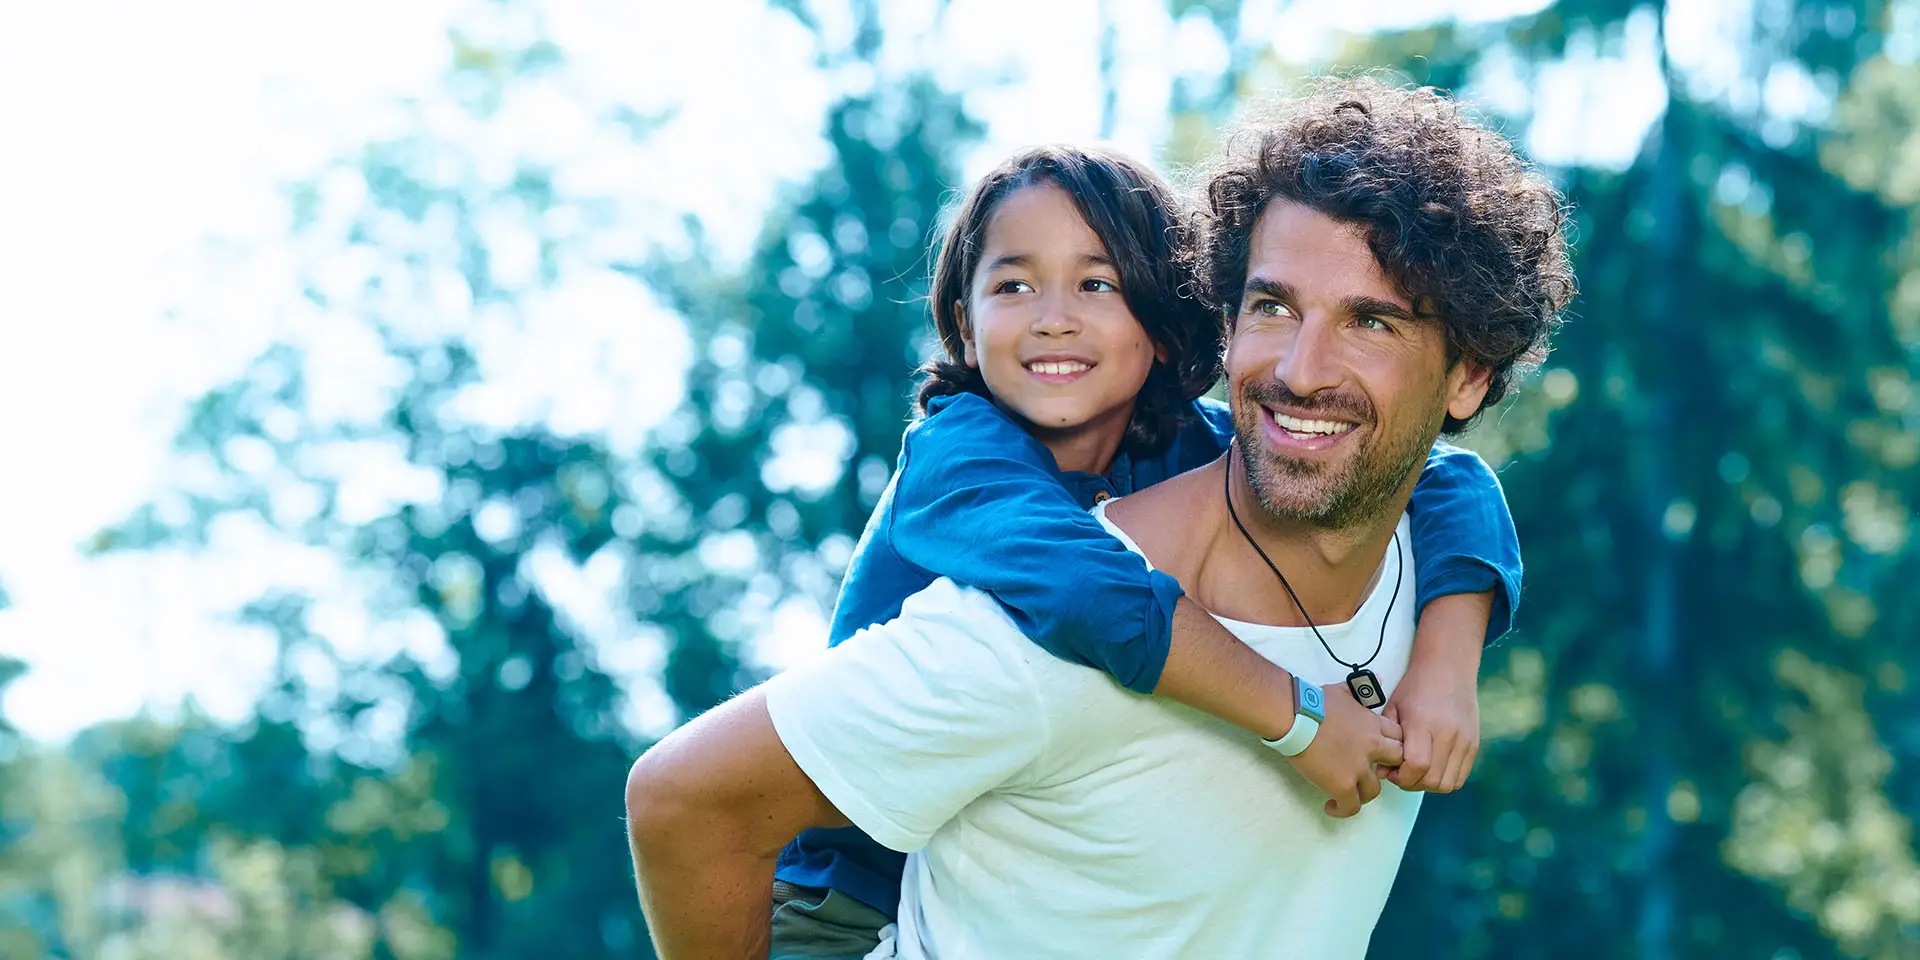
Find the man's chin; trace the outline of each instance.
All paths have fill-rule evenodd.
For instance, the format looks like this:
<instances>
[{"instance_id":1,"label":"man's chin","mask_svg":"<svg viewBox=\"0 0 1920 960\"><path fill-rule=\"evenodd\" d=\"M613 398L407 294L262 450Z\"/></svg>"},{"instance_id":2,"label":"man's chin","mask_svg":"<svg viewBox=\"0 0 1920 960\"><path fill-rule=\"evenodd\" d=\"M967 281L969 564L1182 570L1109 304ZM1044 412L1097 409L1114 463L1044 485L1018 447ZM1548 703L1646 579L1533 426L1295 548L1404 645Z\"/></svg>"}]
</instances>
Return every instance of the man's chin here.
<instances>
[{"instance_id":1,"label":"man's chin","mask_svg":"<svg viewBox=\"0 0 1920 960\"><path fill-rule=\"evenodd\" d=\"M1307 523L1316 523L1325 516L1332 505L1333 494L1321 484L1301 484L1283 481L1278 483L1268 483L1258 496L1264 509L1275 518Z\"/></svg>"},{"instance_id":2,"label":"man's chin","mask_svg":"<svg viewBox=\"0 0 1920 960\"><path fill-rule=\"evenodd\" d=\"M1344 451L1339 455L1330 456L1313 454L1306 455L1262 444L1259 454L1264 473L1273 477L1308 483L1324 492L1329 492L1335 480L1350 473L1353 457L1352 451Z\"/></svg>"}]
</instances>

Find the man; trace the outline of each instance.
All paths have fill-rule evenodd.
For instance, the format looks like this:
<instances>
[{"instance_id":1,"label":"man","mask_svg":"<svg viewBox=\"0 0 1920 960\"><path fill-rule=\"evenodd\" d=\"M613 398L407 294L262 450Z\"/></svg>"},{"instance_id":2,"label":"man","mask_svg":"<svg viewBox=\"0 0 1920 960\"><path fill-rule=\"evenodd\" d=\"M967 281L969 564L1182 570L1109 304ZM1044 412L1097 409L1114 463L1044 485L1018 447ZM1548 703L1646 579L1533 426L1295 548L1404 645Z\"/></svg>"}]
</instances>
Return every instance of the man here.
<instances>
[{"instance_id":1,"label":"man","mask_svg":"<svg viewBox=\"0 0 1920 960\"><path fill-rule=\"evenodd\" d=\"M1460 429L1509 390L1518 365L1537 360L1572 289L1558 197L1497 138L1438 95L1363 80L1331 80L1232 138L1207 172L1200 276L1232 326L1226 368L1238 440L1223 460L1106 506L1102 521L1255 649L1296 675L1299 699L1294 728L1268 745L1189 709L1129 693L1097 673L1053 659L1026 640L990 597L942 580L909 600L900 616L714 710L662 742L635 764L627 794L641 898L663 957L764 957L773 856L802 827L854 823L890 847L910 852L896 948L900 957L1361 957L1392 882L1420 800L1388 784L1357 817L1335 820L1281 753L1338 749L1361 765L1396 762L1389 724L1355 706L1384 698L1407 668L1413 627L1403 512L1435 436Z\"/></svg>"}]
</instances>

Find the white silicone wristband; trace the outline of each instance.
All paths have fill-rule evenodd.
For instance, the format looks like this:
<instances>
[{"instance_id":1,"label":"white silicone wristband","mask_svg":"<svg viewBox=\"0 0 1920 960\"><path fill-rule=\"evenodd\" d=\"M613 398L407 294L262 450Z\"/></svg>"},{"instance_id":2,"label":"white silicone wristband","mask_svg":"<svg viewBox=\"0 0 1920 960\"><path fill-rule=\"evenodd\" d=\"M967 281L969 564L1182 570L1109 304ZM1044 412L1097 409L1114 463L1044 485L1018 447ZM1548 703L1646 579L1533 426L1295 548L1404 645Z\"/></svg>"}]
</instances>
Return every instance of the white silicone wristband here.
<instances>
[{"instance_id":1,"label":"white silicone wristband","mask_svg":"<svg viewBox=\"0 0 1920 960\"><path fill-rule=\"evenodd\" d=\"M1267 745L1287 757L1297 756L1309 747L1317 734L1320 723L1312 717L1302 713L1296 715L1293 723L1285 735L1278 739L1262 741Z\"/></svg>"}]
</instances>

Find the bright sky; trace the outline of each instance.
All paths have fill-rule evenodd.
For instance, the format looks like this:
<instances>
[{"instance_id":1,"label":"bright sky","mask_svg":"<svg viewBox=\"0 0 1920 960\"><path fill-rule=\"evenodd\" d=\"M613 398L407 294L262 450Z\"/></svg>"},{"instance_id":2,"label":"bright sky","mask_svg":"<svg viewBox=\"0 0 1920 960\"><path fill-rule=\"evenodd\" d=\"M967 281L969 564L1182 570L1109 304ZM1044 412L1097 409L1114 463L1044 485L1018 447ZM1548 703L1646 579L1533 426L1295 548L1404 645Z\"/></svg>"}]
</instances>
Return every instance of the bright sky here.
<instances>
[{"instance_id":1,"label":"bright sky","mask_svg":"<svg viewBox=\"0 0 1920 960\"><path fill-rule=\"evenodd\" d=\"M300 584L336 597L316 626L351 655L380 656L403 647L434 655L432 630L372 626L353 604L359 586L322 556L288 548L242 523L225 530L212 556L83 557L85 539L160 494L181 468L167 451L186 401L230 375L277 337L306 341L330 361L343 410L378 398L379 384L358 371L350 318L303 314L292 297L279 184L303 177L331 157L410 122L401 100L434 101L449 53L447 28L466 8L453 0L268 4L214 0L0 3L0 297L0 445L15 457L0 475L0 580L15 606L0 613L0 650L32 666L1 705L7 718L38 738L58 741L88 724L150 706L166 711L190 694L221 719L245 717L273 654L270 640L224 623L221 616L274 582ZM665 5L571 0L545 5L545 26L570 58L564 76L522 96L485 129L444 124L483 169L516 156L538 156L568 172L562 189L618 192L636 168L655 186L623 193L640 232L696 214L731 255L743 256L779 184L802 178L824 158L816 133L833 94L872 79L818 74L809 35L751 0ZM523 327L453 310L481 342L490 383L470 400L474 418L499 424L543 416L565 431L606 432L620 450L674 403L686 348L661 308L632 284L588 262L531 305ZM991 126L973 169L1024 143L1098 135L1098 1L956 0L941 31L927 31L930 4L885 4L893 41L882 71L935 62L942 81L973 88L968 105ZM1530 147L1546 162L1625 163L1661 104L1650 20L1632 30L1625 50L1546 72L1533 92L1491 68L1480 95L1503 108L1535 107L1543 120ZM1109 0L1123 64L1115 142L1148 155L1163 141L1170 84L1177 73L1212 74L1226 47L1210 26L1171 23L1160 0ZM618 570L578 570L549 557L541 581L635 687L632 723L655 727L671 717L648 673L658 662L611 600ZM1331 44L1331 30L1403 25L1465 8L1477 19L1525 12L1529 0L1392 4L1397 20L1346 0L1298 0L1281 15L1249 18L1256 35L1288 38L1289 55L1306 62ZM637 156L594 131L593 109L612 103L679 113ZM763 656L776 664L824 639L817 610L783 613L792 642ZM667 335L637 347L629 320L637 315ZM1705 12L1689 37L1722 31L1725 15ZM511 19L475 27L478 36L524 29ZM826 15L828 45L845 43L845 25ZM512 224L502 224L497 251L516 250ZM372 492L368 511L403 494Z\"/></svg>"}]
</instances>

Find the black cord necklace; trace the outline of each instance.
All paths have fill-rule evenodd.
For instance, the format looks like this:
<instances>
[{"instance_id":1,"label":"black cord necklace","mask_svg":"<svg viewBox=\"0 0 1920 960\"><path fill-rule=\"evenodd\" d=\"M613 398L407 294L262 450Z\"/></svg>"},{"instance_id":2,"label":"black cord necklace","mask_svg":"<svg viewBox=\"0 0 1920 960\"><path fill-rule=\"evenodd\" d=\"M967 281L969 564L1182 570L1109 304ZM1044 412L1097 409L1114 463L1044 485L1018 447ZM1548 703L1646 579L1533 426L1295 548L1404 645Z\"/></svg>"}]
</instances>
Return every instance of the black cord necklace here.
<instances>
[{"instance_id":1,"label":"black cord necklace","mask_svg":"<svg viewBox=\"0 0 1920 960\"><path fill-rule=\"evenodd\" d=\"M1230 481L1233 458L1238 444L1230 444L1223 484L1224 497L1229 514L1242 536L1273 572L1300 611L1314 635L1333 660L1351 671L1346 681L1356 700L1370 709L1382 706L1386 701L1377 677L1368 667L1378 656L1384 645L1384 637L1401 584L1404 562L1400 555L1398 529L1392 534L1396 563L1396 577L1394 589L1381 623L1380 637L1372 654L1366 661L1356 664L1341 659L1323 637L1289 582L1252 536L1238 517L1232 502Z\"/></svg>"}]
</instances>

